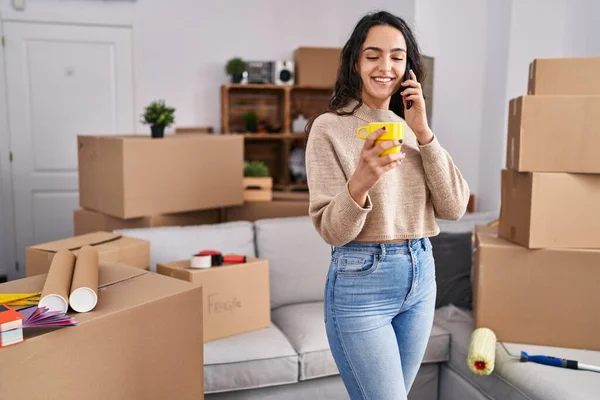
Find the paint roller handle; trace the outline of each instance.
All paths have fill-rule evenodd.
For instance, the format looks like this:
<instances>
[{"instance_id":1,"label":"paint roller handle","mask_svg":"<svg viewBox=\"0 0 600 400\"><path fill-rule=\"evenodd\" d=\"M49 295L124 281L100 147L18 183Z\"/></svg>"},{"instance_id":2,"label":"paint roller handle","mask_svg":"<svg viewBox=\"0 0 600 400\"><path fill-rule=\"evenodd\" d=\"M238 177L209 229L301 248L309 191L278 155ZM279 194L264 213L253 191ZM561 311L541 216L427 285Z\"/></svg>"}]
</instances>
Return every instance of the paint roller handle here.
<instances>
[{"instance_id":1,"label":"paint roller handle","mask_svg":"<svg viewBox=\"0 0 600 400\"><path fill-rule=\"evenodd\" d=\"M578 362L573 360L569 360L550 356L538 355L529 355L523 351L521 353L521 361L524 362L528 361L540 364L564 368L574 369L578 369Z\"/></svg>"}]
</instances>

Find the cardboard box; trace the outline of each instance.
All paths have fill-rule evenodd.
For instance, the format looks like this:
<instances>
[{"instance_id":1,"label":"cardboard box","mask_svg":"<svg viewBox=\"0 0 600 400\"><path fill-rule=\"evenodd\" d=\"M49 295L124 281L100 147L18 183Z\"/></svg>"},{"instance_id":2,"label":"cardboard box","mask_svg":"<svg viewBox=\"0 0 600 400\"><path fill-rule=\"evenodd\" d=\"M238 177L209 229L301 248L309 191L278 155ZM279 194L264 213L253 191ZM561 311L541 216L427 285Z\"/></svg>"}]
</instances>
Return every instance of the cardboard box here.
<instances>
[{"instance_id":1,"label":"cardboard box","mask_svg":"<svg viewBox=\"0 0 600 400\"><path fill-rule=\"evenodd\" d=\"M224 218L226 222L239 221L248 221L253 222L260 219L275 218L303 216L308 216L309 201L271 201L269 202L248 202L241 206L226 208L224 211Z\"/></svg>"},{"instance_id":2,"label":"cardboard box","mask_svg":"<svg viewBox=\"0 0 600 400\"><path fill-rule=\"evenodd\" d=\"M528 248L600 248L600 175L557 173L534 173L503 170L501 182L502 190L501 209L499 221L499 236Z\"/></svg>"},{"instance_id":3,"label":"cardboard box","mask_svg":"<svg viewBox=\"0 0 600 400\"><path fill-rule=\"evenodd\" d=\"M600 95L600 63L600 57L583 57L581 58L558 58L536 59L531 62L529 68L528 95Z\"/></svg>"},{"instance_id":4,"label":"cardboard box","mask_svg":"<svg viewBox=\"0 0 600 400\"><path fill-rule=\"evenodd\" d=\"M295 50L294 56L295 62L296 85L319 87L334 87L337 77L342 48L310 47L300 47Z\"/></svg>"},{"instance_id":5,"label":"cardboard box","mask_svg":"<svg viewBox=\"0 0 600 400\"><path fill-rule=\"evenodd\" d=\"M494 331L500 341L547 346L600 350L600 304L597 300L598 282L600 278L600 250L584 249L553 249L531 250L502 239L489 230L476 233L475 258L473 280L474 319L476 328L487 327Z\"/></svg>"},{"instance_id":6,"label":"cardboard box","mask_svg":"<svg viewBox=\"0 0 600 400\"><path fill-rule=\"evenodd\" d=\"M150 266L150 242L146 240L123 236L119 234L107 232L96 232L88 234L82 235L57 241L27 247L25 252L26 260L26 277L47 273L49 269L55 253L62 249L68 249L72 251L77 255L79 249L85 245L91 245L98 249L100 263L118 263L142 269L148 270Z\"/></svg>"},{"instance_id":7,"label":"cardboard box","mask_svg":"<svg viewBox=\"0 0 600 400\"><path fill-rule=\"evenodd\" d=\"M111 232L115 230L126 229L143 228L169 226L182 226L212 224L216 224L221 222L221 209L207 210L203 210L194 212L167 214L162 214L144 217L129 219L122 219L91 210L83 209L78 209L73 211L74 225L74 231L75 235L81 235L93 232L100 231Z\"/></svg>"},{"instance_id":8,"label":"cardboard box","mask_svg":"<svg viewBox=\"0 0 600 400\"><path fill-rule=\"evenodd\" d=\"M600 157L597 152L600 147L600 96L523 96L510 101L508 124L507 158L506 168L518 171L548 172L600 173Z\"/></svg>"},{"instance_id":9,"label":"cardboard box","mask_svg":"<svg viewBox=\"0 0 600 400\"><path fill-rule=\"evenodd\" d=\"M130 267L118 265L101 265L99 271L99 294L97 307L89 313L72 313L80 325L56 330L26 330L26 341L0 350L0 399L31 399L42 398L50 400L108 399L119 400L142 399L203 399L203 348L202 287ZM0 285L0 293L33 292L42 290L46 276L39 275Z\"/></svg>"},{"instance_id":10,"label":"cardboard box","mask_svg":"<svg viewBox=\"0 0 600 400\"><path fill-rule=\"evenodd\" d=\"M124 219L142 217L158 214L194 211L243 204L243 137L236 135L169 135L162 139L153 139L148 136L78 136L80 206Z\"/></svg>"},{"instance_id":11,"label":"cardboard box","mask_svg":"<svg viewBox=\"0 0 600 400\"><path fill-rule=\"evenodd\" d=\"M157 265L157 273L201 285L204 290L204 338L205 342L268 327L271 323L269 273L268 261L263 259L249 259L247 263L237 264L226 264L205 269L191 269L189 260L175 262Z\"/></svg>"}]
</instances>

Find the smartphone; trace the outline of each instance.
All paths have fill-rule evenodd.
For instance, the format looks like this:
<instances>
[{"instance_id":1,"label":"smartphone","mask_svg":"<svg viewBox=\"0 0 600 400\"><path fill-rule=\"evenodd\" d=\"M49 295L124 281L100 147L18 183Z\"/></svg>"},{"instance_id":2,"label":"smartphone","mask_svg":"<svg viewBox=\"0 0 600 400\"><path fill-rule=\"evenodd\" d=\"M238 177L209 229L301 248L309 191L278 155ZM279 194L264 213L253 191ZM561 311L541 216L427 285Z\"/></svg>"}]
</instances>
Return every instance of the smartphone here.
<instances>
[{"instance_id":1,"label":"smartphone","mask_svg":"<svg viewBox=\"0 0 600 400\"><path fill-rule=\"evenodd\" d=\"M409 72L411 68L411 63L407 56L406 68L404 76L404 81L408 80L410 79L410 75ZM412 101L407 101L406 104L406 110L410 109L412 106ZM402 90L407 89L404 86Z\"/></svg>"}]
</instances>

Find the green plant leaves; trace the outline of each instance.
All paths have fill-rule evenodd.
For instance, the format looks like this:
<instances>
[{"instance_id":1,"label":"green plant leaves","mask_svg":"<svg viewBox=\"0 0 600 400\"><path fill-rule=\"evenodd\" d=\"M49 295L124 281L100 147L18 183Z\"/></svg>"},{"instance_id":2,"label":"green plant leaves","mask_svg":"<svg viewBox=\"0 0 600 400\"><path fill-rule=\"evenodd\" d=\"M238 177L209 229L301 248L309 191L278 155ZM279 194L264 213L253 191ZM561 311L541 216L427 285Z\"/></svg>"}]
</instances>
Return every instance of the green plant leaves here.
<instances>
[{"instance_id":1,"label":"green plant leaves","mask_svg":"<svg viewBox=\"0 0 600 400\"><path fill-rule=\"evenodd\" d=\"M162 126L167 128L175 122L175 118L174 114L176 109L172 107L167 106L164 100L158 100L153 102L145 108L145 112L141 116L141 122L145 124Z\"/></svg>"}]
</instances>

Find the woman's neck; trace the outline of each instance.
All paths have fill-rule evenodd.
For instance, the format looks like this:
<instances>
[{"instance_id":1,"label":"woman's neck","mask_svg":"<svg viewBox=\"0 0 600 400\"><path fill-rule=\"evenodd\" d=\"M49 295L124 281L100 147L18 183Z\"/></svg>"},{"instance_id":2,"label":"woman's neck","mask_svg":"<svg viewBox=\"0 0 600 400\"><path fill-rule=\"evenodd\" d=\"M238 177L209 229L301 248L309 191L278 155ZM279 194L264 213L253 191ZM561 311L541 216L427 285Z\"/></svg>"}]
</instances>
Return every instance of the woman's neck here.
<instances>
[{"instance_id":1,"label":"woman's neck","mask_svg":"<svg viewBox=\"0 0 600 400\"><path fill-rule=\"evenodd\" d=\"M362 102L371 109L374 110L389 110L390 98L388 98L384 100L376 99L368 95L367 93L363 92L362 97Z\"/></svg>"}]
</instances>

